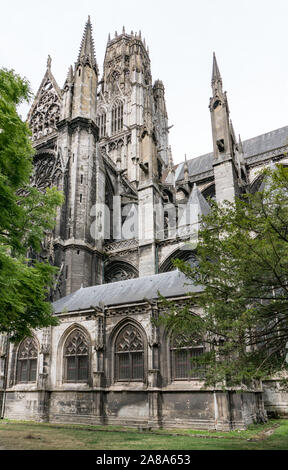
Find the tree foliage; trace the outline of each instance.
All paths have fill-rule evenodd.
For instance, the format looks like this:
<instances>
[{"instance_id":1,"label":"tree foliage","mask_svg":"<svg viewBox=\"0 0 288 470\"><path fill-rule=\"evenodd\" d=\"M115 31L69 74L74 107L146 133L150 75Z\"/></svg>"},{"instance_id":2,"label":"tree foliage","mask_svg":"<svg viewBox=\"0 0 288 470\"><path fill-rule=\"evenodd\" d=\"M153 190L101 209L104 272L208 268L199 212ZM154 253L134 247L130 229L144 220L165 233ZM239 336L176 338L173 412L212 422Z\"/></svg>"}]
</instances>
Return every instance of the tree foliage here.
<instances>
[{"instance_id":1,"label":"tree foliage","mask_svg":"<svg viewBox=\"0 0 288 470\"><path fill-rule=\"evenodd\" d=\"M62 203L62 195L54 188L48 189L44 194L30 184L33 167L33 150L30 138L30 132L26 123L22 121L17 112L17 105L25 101L29 102L31 93L28 81L22 78L12 70L0 69L0 332L10 334L12 340L18 340L31 334L31 329L56 324L56 320L52 314L52 308L47 298L56 269L45 262L39 262L27 258L27 254L39 252L46 233L53 230L57 207Z\"/></svg>"},{"instance_id":2,"label":"tree foliage","mask_svg":"<svg viewBox=\"0 0 288 470\"><path fill-rule=\"evenodd\" d=\"M286 361L288 337L288 169L278 164L276 170L267 169L261 173L263 180L260 191L237 198L234 203L226 202L220 205L213 200L211 212L203 218L197 250L198 262L194 267L180 260L175 260L175 266L183 272L192 283L203 286L203 292L191 298L186 307L175 314L175 308L170 305L170 313L161 319L166 326L180 332L185 331L206 338L207 352L202 359L207 365L207 384L221 383L231 385L248 384L254 379L260 379L286 370L287 365ZM199 316L195 314L195 306L201 307L204 313Z\"/></svg>"}]
</instances>

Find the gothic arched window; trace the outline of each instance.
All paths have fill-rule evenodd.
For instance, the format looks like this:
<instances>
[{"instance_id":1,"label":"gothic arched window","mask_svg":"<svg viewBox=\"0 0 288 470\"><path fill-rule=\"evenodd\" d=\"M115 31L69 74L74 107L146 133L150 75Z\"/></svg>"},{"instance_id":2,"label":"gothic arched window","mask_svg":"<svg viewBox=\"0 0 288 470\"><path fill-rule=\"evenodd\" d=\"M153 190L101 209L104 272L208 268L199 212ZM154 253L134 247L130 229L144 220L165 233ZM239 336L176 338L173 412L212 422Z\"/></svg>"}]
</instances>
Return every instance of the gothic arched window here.
<instances>
[{"instance_id":1,"label":"gothic arched window","mask_svg":"<svg viewBox=\"0 0 288 470\"><path fill-rule=\"evenodd\" d=\"M116 133L122 130L123 128L123 103L120 103L118 102L114 104L112 109L111 124L111 129L112 133Z\"/></svg>"},{"instance_id":2,"label":"gothic arched window","mask_svg":"<svg viewBox=\"0 0 288 470\"><path fill-rule=\"evenodd\" d=\"M140 381L144 380L144 344L142 336L139 330L131 324L127 324L120 332L117 337L115 345L115 379L118 381Z\"/></svg>"},{"instance_id":3,"label":"gothic arched window","mask_svg":"<svg viewBox=\"0 0 288 470\"><path fill-rule=\"evenodd\" d=\"M105 137L106 133L106 114L104 110L101 110L99 115L98 115L96 119L96 123L99 129L99 136L100 138Z\"/></svg>"},{"instance_id":4,"label":"gothic arched window","mask_svg":"<svg viewBox=\"0 0 288 470\"><path fill-rule=\"evenodd\" d=\"M88 382L89 358L89 350L88 341L86 336L83 332L79 330L74 330L68 337L65 343L64 349L64 353L65 373L64 378L66 382Z\"/></svg>"},{"instance_id":5,"label":"gothic arched window","mask_svg":"<svg viewBox=\"0 0 288 470\"><path fill-rule=\"evenodd\" d=\"M34 339L29 337L24 340L21 344L18 351L17 364L17 383L23 383L36 382L37 374L37 370L38 350L36 342Z\"/></svg>"},{"instance_id":6,"label":"gothic arched window","mask_svg":"<svg viewBox=\"0 0 288 470\"><path fill-rule=\"evenodd\" d=\"M199 344L192 339L183 335L176 335L171 338L170 344L171 366L171 374L172 380L187 380L195 378L201 378L205 373L205 368L197 360L204 352L204 346Z\"/></svg>"}]
</instances>

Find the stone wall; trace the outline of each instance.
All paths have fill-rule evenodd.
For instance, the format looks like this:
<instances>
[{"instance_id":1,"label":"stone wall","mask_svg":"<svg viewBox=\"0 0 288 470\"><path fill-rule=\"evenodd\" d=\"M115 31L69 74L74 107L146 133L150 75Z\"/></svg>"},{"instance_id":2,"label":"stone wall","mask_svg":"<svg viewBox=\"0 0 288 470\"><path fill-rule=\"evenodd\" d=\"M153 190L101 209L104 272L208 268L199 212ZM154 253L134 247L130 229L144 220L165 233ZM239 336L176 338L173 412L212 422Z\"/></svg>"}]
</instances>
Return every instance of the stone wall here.
<instances>
[{"instance_id":1,"label":"stone wall","mask_svg":"<svg viewBox=\"0 0 288 470\"><path fill-rule=\"evenodd\" d=\"M5 405L5 418L14 419L73 423L106 424L152 427L210 429L228 430L232 428L242 429L264 415L261 393L256 391L240 392L204 389L202 379L172 380L171 369L169 335L164 331L155 327L151 321L158 307L145 301L131 305L108 307L103 312L65 313L59 316L60 324L49 329L35 331L35 340L39 348L37 367L37 379L35 383L18 383L16 371L19 345L10 345L8 375ZM116 381L115 366L115 342L118 334L127 323L138 328L143 338L144 358L144 378L137 381ZM72 383L65 380L63 352L65 341L75 329L85 332L89 351L89 377L86 383ZM184 300L178 299L179 307Z\"/></svg>"}]
</instances>

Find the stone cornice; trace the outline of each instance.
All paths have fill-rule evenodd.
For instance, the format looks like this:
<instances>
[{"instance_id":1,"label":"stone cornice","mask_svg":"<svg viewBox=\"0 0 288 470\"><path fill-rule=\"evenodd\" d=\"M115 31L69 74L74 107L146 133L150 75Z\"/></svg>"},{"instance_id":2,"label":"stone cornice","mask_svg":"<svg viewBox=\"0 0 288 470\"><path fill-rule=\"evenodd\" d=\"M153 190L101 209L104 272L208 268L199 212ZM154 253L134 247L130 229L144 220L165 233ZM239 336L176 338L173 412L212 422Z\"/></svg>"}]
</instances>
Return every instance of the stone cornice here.
<instances>
[{"instance_id":1,"label":"stone cornice","mask_svg":"<svg viewBox=\"0 0 288 470\"><path fill-rule=\"evenodd\" d=\"M60 131L66 128L67 129L69 133L73 133L77 128L84 129L90 132L94 135L96 141L98 141L99 135L99 131L98 127L95 122L91 119L79 116L72 119L65 119L60 121L57 126L59 131Z\"/></svg>"},{"instance_id":2,"label":"stone cornice","mask_svg":"<svg viewBox=\"0 0 288 470\"><path fill-rule=\"evenodd\" d=\"M94 254L96 253L102 256L104 254L103 253L99 251L96 247L94 247L88 243L84 242L81 240L77 240L73 239L67 240L56 239L55 241L54 239L54 247L55 247L59 246L65 250L70 249L83 249L89 252Z\"/></svg>"},{"instance_id":3,"label":"stone cornice","mask_svg":"<svg viewBox=\"0 0 288 470\"><path fill-rule=\"evenodd\" d=\"M273 159L274 160L280 159L287 154L288 154L288 146L284 146L277 149L273 149L273 150L245 158L245 161L249 168L250 167L256 166L258 165L265 161Z\"/></svg>"}]
</instances>

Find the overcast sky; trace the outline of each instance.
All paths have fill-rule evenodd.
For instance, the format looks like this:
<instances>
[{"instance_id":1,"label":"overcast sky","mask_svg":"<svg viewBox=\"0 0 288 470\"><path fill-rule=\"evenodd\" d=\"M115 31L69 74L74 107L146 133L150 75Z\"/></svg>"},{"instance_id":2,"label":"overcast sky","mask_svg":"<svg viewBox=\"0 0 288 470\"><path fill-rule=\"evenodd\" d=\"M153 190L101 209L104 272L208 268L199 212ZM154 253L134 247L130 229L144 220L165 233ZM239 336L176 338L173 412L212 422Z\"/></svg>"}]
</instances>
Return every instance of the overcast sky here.
<instances>
[{"instance_id":1,"label":"overcast sky","mask_svg":"<svg viewBox=\"0 0 288 470\"><path fill-rule=\"evenodd\" d=\"M0 31L0 66L11 68L29 79L34 93L36 93L45 72L48 53L52 58L52 71L58 83L62 87L70 64L75 64L85 23L90 13L93 26L97 60L101 73L108 33L121 32L124 24L127 32L141 30L149 46L153 80L160 79L164 81L170 125L174 125L169 134L175 163L182 161L185 153L191 158L210 152L212 148L209 103L213 51L215 50L225 90L227 90L231 116L236 134L241 134L242 140L288 125L288 37L287 32L288 0L178 0L146 0L141 2L134 0L110 0L106 1L88 0L51 0L47 1L33 0L7 0L1 4ZM22 107L21 112L24 118L26 110Z\"/></svg>"}]
</instances>

